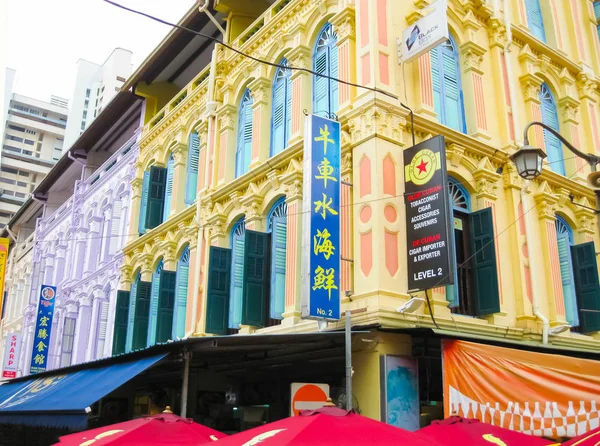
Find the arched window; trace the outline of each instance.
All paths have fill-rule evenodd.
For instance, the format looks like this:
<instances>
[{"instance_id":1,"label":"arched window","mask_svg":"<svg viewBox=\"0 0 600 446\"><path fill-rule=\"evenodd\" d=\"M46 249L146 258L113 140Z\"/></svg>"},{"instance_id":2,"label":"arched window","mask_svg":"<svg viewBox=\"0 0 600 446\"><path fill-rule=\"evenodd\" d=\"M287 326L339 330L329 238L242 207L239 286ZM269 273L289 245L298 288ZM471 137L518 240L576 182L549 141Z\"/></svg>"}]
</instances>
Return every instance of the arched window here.
<instances>
[{"instance_id":1,"label":"arched window","mask_svg":"<svg viewBox=\"0 0 600 446\"><path fill-rule=\"evenodd\" d=\"M543 83L540 88L539 97L541 104L541 108L542 122L555 130L559 131L559 127L558 114L555 99L547 84ZM547 157L550 167L554 172L565 175L565 168L561 143L559 139L551 133L544 129L544 139Z\"/></svg>"},{"instance_id":2,"label":"arched window","mask_svg":"<svg viewBox=\"0 0 600 446\"><path fill-rule=\"evenodd\" d=\"M527 16L528 26L531 32L535 37L544 42L546 41L543 19L539 0L525 0L525 4Z\"/></svg>"},{"instance_id":3,"label":"arched window","mask_svg":"<svg viewBox=\"0 0 600 446\"><path fill-rule=\"evenodd\" d=\"M252 153L252 137L253 105L253 99L250 90L246 89L241 101L239 109L238 126L238 133L236 154L235 175L236 178L248 172L251 161Z\"/></svg>"},{"instance_id":4,"label":"arched window","mask_svg":"<svg viewBox=\"0 0 600 446\"><path fill-rule=\"evenodd\" d=\"M172 195L173 191L174 169L174 158L171 152L167 163L166 182L165 192L162 216L162 222L166 221L169 217L171 209Z\"/></svg>"},{"instance_id":5,"label":"arched window","mask_svg":"<svg viewBox=\"0 0 600 446\"><path fill-rule=\"evenodd\" d=\"M456 43L451 35L448 40L434 48L430 51L434 104L435 110L441 123L455 130L465 133L466 129L464 110L464 104L460 73L459 56Z\"/></svg>"},{"instance_id":6,"label":"arched window","mask_svg":"<svg viewBox=\"0 0 600 446\"><path fill-rule=\"evenodd\" d=\"M190 255L189 247L186 247L179 258L177 266L176 285L176 304L174 317L173 332L172 338L175 339L176 337L183 338L185 334L186 311L187 303L189 273Z\"/></svg>"},{"instance_id":7,"label":"arched window","mask_svg":"<svg viewBox=\"0 0 600 446\"><path fill-rule=\"evenodd\" d=\"M571 253L571 247L574 243L573 232L571 228L563 218L556 216L556 220L555 224L562 285L567 322L573 327L579 326L579 320L574 276Z\"/></svg>"},{"instance_id":8,"label":"arched window","mask_svg":"<svg viewBox=\"0 0 600 446\"><path fill-rule=\"evenodd\" d=\"M448 191L450 197L452 209L451 221L453 222L454 238L454 242L452 248L452 252L455 261L454 276L454 284L446 287L446 297L449 303L450 308L462 314L468 314L466 293L469 288L468 281L468 271L463 264L467 260L468 256L467 249L469 236L465 233L467 229L468 216L471 211L471 202L469 193L460 182L449 176Z\"/></svg>"},{"instance_id":9,"label":"arched window","mask_svg":"<svg viewBox=\"0 0 600 446\"><path fill-rule=\"evenodd\" d=\"M284 150L287 145L290 136L291 128L291 106L292 102L291 75L291 71L286 68L278 68L275 74L273 85L272 129L271 150L271 157ZM287 59L283 59L279 65L288 65Z\"/></svg>"},{"instance_id":10,"label":"arched window","mask_svg":"<svg viewBox=\"0 0 600 446\"><path fill-rule=\"evenodd\" d=\"M313 70L320 74L338 79L338 59L337 36L331 24L327 23L323 28L317 38L313 58ZM338 82L324 77L315 75L313 78L313 113L319 115L327 117L332 113L337 113L338 109Z\"/></svg>"},{"instance_id":11,"label":"arched window","mask_svg":"<svg viewBox=\"0 0 600 446\"><path fill-rule=\"evenodd\" d=\"M282 319L285 308L286 261L287 210L287 205L284 198L281 198L273 207L268 217L268 225L267 230L271 235L271 249L270 296L269 317L272 319Z\"/></svg>"},{"instance_id":12,"label":"arched window","mask_svg":"<svg viewBox=\"0 0 600 446\"><path fill-rule=\"evenodd\" d=\"M152 345L155 343L157 329L158 311L159 306L160 286L161 277L164 266L162 259L158 264L152 276L152 282L150 300L150 317L147 335L147 346Z\"/></svg>"},{"instance_id":13,"label":"arched window","mask_svg":"<svg viewBox=\"0 0 600 446\"><path fill-rule=\"evenodd\" d=\"M196 200L196 194L198 178L199 161L200 139L197 133L194 132L189 135L188 152L188 159L187 168L186 187L185 204L190 205Z\"/></svg>"},{"instance_id":14,"label":"arched window","mask_svg":"<svg viewBox=\"0 0 600 446\"><path fill-rule=\"evenodd\" d=\"M232 228L230 241L232 261L229 309L229 316L228 325L230 329L238 329L242 318L243 292L244 255L245 235L246 227L242 218Z\"/></svg>"}]
</instances>

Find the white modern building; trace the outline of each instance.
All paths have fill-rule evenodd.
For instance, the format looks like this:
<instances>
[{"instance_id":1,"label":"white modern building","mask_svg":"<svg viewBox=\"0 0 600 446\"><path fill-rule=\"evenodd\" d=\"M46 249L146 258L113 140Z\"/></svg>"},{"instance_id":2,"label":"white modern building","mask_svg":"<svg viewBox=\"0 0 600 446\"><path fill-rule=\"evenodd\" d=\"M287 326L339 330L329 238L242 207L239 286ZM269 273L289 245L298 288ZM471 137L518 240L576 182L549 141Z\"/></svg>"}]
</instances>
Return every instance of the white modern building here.
<instances>
[{"instance_id":1,"label":"white modern building","mask_svg":"<svg viewBox=\"0 0 600 446\"><path fill-rule=\"evenodd\" d=\"M116 48L101 66L80 58L77 63L77 75L71 101L65 138L64 150L68 149L90 124L117 93L132 71L132 52L121 48Z\"/></svg>"},{"instance_id":2,"label":"white modern building","mask_svg":"<svg viewBox=\"0 0 600 446\"><path fill-rule=\"evenodd\" d=\"M4 128L0 161L0 228L5 225L60 158L62 154L68 112L65 99L52 96L51 103L31 98L11 92L9 96L10 100L3 120Z\"/></svg>"}]
</instances>

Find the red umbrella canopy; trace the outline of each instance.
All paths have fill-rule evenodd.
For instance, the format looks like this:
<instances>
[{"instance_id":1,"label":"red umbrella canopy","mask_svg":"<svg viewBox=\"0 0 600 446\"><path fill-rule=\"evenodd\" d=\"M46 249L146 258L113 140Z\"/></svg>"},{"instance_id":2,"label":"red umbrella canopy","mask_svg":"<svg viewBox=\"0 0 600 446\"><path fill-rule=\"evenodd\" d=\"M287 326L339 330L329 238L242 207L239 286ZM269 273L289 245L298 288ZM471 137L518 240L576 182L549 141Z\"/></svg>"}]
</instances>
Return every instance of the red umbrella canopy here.
<instances>
[{"instance_id":1,"label":"red umbrella canopy","mask_svg":"<svg viewBox=\"0 0 600 446\"><path fill-rule=\"evenodd\" d=\"M561 446L595 446L600 444L600 427L595 429L591 430L566 442L561 444Z\"/></svg>"},{"instance_id":2,"label":"red umbrella canopy","mask_svg":"<svg viewBox=\"0 0 600 446\"><path fill-rule=\"evenodd\" d=\"M347 446L384 445L439 446L439 443L420 438L411 432L334 407L324 407L313 411L303 411L299 416L291 417L242 432L220 440L216 442L214 446L252 446L257 445L264 446L307 445L314 446L325 445L329 446L342 445Z\"/></svg>"},{"instance_id":3,"label":"red umbrella canopy","mask_svg":"<svg viewBox=\"0 0 600 446\"><path fill-rule=\"evenodd\" d=\"M77 433L60 437L60 441L56 446L96 446L109 445L113 446L124 445L158 445L162 446L179 445L198 445L217 440L227 435L194 422L190 419L183 418L173 414L168 409L163 413Z\"/></svg>"},{"instance_id":4,"label":"red umbrella canopy","mask_svg":"<svg viewBox=\"0 0 600 446\"><path fill-rule=\"evenodd\" d=\"M416 432L421 438L435 440L444 445L451 446L455 445L462 446L466 444L473 445L489 446L493 445L504 446L533 446L552 445L556 443L534 436L521 433L484 423L476 419L468 419L457 416L453 416L443 420L435 421L430 425Z\"/></svg>"}]
</instances>

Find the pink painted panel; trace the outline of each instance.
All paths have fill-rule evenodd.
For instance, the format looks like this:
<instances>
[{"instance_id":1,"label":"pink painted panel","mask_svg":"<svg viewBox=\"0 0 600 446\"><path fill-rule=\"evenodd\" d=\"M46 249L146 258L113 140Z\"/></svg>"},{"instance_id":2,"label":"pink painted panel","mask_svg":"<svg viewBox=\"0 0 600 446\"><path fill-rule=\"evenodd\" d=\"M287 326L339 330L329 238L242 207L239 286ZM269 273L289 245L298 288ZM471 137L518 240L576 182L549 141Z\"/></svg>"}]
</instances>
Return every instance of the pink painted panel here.
<instances>
[{"instance_id":1,"label":"pink painted panel","mask_svg":"<svg viewBox=\"0 0 600 446\"><path fill-rule=\"evenodd\" d=\"M538 147L545 147L543 129L539 126L535 126L534 129L535 141ZM532 115L534 121L542 121L541 113L541 109L539 104L532 102L531 106L532 108Z\"/></svg>"},{"instance_id":2,"label":"pink painted panel","mask_svg":"<svg viewBox=\"0 0 600 446\"><path fill-rule=\"evenodd\" d=\"M476 115L477 127L483 130L487 130L487 120L486 116L484 95L481 75L473 72L472 74L473 78L475 102L476 110Z\"/></svg>"},{"instance_id":3,"label":"pink painted panel","mask_svg":"<svg viewBox=\"0 0 600 446\"><path fill-rule=\"evenodd\" d=\"M360 0L359 20L360 22L360 36L361 48L363 48L370 43L369 28L369 0Z\"/></svg>"},{"instance_id":4,"label":"pink painted panel","mask_svg":"<svg viewBox=\"0 0 600 446\"><path fill-rule=\"evenodd\" d=\"M209 137L211 142L210 145L210 151L208 157L209 168L208 169L208 177L206 185L208 186L212 186L213 173L213 169L214 149L216 146L216 130L215 132L216 122L217 122L215 117L212 117L213 123Z\"/></svg>"},{"instance_id":5,"label":"pink painted panel","mask_svg":"<svg viewBox=\"0 0 600 446\"><path fill-rule=\"evenodd\" d=\"M226 164L227 148L228 139L227 134L227 130L221 134L220 139L219 147L218 168L218 175L217 182L224 180L225 164Z\"/></svg>"},{"instance_id":6,"label":"pink painted panel","mask_svg":"<svg viewBox=\"0 0 600 446\"><path fill-rule=\"evenodd\" d=\"M344 81L349 81L350 77L350 66L349 62L350 58L350 48L348 40L346 40L339 45L338 48L339 56L338 54L339 62L339 78ZM339 93L339 104L344 104L350 100L350 88L348 84L338 83Z\"/></svg>"},{"instance_id":7,"label":"pink painted panel","mask_svg":"<svg viewBox=\"0 0 600 446\"><path fill-rule=\"evenodd\" d=\"M296 216L297 212L297 203L288 204L287 234L286 232L286 277L285 300L285 306L286 308L294 305L294 299L296 291L296 275L297 270L296 266L297 256L297 220Z\"/></svg>"},{"instance_id":8,"label":"pink painted panel","mask_svg":"<svg viewBox=\"0 0 600 446\"><path fill-rule=\"evenodd\" d=\"M352 259L351 224L350 191L350 187L342 185L341 194L341 252L341 257L348 259ZM341 261L341 291L352 290L351 273L352 263L345 261ZM344 181L350 181L349 177L345 176Z\"/></svg>"},{"instance_id":9,"label":"pink painted panel","mask_svg":"<svg viewBox=\"0 0 600 446\"><path fill-rule=\"evenodd\" d=\"M527 26L527 20L524 2L526 1L524 0L518 0L519 8L519 14L520 16L521 24Z\"/></svg>"},{"instance_id":10,"label":"pink painted panel","mask_svg":"<svg viewBox=\"0 0 600 446\"><path fill-rule=\"evenodd\" d=\"M556 6L556 0L550 0L550 4L552 12L553 20L554 24L554 28L556 32L557 40L557 44L559 49L563 49L563 46L561 32L561 27L558 20L558 16Z\"/></svg>"},{"instance_id":11,"label":"pink painted panel","mask_svg":"<svg viewBox=\"0 0 600 446\"><path fill-rule=\"evenodd\" d=\"M361 209L360 214L360 219L362 223L368 223L371 218L372 214L372 210L370 206L366 205Z\"/></svg>"},{"instance_id":12,"label":"pink painted panel","mask_svg":"<svg viewBox=\"0 0 600 446\"><path fill-rule=\"evenodd\" d=\"M377 0L377 18L378 36L378 40L380 45L387 46L388 42L387 35L387 9L386 0Z\"/></svg>"},{"instance_id":13,"label":"pink painted panel","mask_svg":"<svg viewBox=\"0 0 600 446\"><path fill-rule=\"evenodd\" d=\"M388 85L389 85L390 81L389 80L389 66L388 62L389 58L388 55L379 52L379 69L380 79L383 84Z\"/></svg>"},{"instance_id":14,"label":"pink painted panel","mask_svg":"<svg viewBox=\"0 0 600 446\"><path fill-rule=\"evenodd\" d=\"M372 233L373 232L369 232L364 234L360 234L361 256L361 270L366 278L368 277L372 269L373 259Z\"/></svg>"},{"instance_id":15,"label":"pink painted panel","mask_svg":"<svg viewBox=\"0 0 600 446\"><path fill-rule=\"evenodd\" d=\"M207 147L204 147L204 148L200 150L199 157L198 175L197 188L196 186L197 191L202 189L204 186L204 181L206 169L206 157Z\"/></svg>"},{"instance_id":16,"label":"pink painted panel","mask_svg":"<svg viewBox=\"0 0 600 446\"><path fill-rule=\"evenodd\" d=\"M600 147L600 138L599 136L596 115L596 111L591 102L589 105L589 111L594 141L594 145L597 149L598 148Z\"/></svg>"},{"instance_id":17,"label":"pink painted panel","mask_svg":"<svg viewBox=\"0 0 600 446\"><path fill-rule=\"evenodd\" d=\"M557 315L565 315L564 298L562 287L562 280L560 270L560 266L556 234L555 223L551 221L546 221L546 229L549 247L551 270L552 280L554 291L554 296L556 311Z\"/></svg>"},{"instance_id":18,"label":"pink painted panel","mask_svg":"<svg viewBox=\"0 0 600 446\"><path fill-rule=\"evenodd\" d=\"M397 220L398 214L395 208L391 205L386 205L384 209L384 215L386 219L389 223L393 223Z\"/></svg>"},{"instance_id":19,"label":"pink painted panel","mask_svg":"<svg viewBox=\"0 0 600 446\"><path fill-rule=\"evenodd\" d=\"M434 108L433 95L433 89L431 71L431 62L429 53L426 53L418 58L419 76L420 81L421 99L424 104L430 107Z\"/></svg>"},{"instance_id":20,"label":"pink painted panel","mask_svg":"<svg viewBox=\"0 0 600 446\"><path fill-rule=\"evenodd\" d=\"M300 129L300 125L302 109L301 104L302 85L301 83L302 77L300 76L293 79L292 84L292 134L295 135L299 133Z\"/></svg>"},{"instance_id":21,"label":"pink painted panel","mask_svg":"<svg viewBox=\"0 0 600 446\"><path fill-rule=\"evenodd\" d=\"M392 278L397 273L399 265L398 252L398 233L385 231L385 254L386 268Z\"/></svg>"},{"instance_id":22,"label":"pink painted panel","mask_svg":"<svg viewBox=\"0 0 600 446\"><path fill-rule=\"evenodd\" d=\"M253 125L252 134L252 162L258 161L259 157L259 150L261 142L261 108L263 107L258 106L253 109L253 116L252 127Z\"/></svg>"},{"instance_id":23,"label":"pink painted panel","mask_svg":"<svg viewBox=\"0 0 600 446\"><path fill-rule=\"evenodd\" d=\"M371 195L371 162L369 158L365 155L360 162L359 170L360 174L359 187L359 195L361 198L367 195Z\"/></svg>"},{"instance_id":24,"label":"pink painted panel","mask_svg":"<svg viewBox=\"0 0 600 446\"><path fill-rule=\"evenodd\" d=\"M571 9L574 16L574 21L576 33L576 39L577 45L579 52L579 56L581 60L587 60L586 49L585 50L584 40L582 35L580 23L581 23L580 19L580 15L579 6L580 2L576 0L571 0Z\"/></svg>"},{"instance_id":25,"label":"pink painted panel","mask_svg":"<svg viewBox=\"0 0 600 446\"><path fill-rule=\"evenodd\" d=\"M392 157L389 153L383 160L383 193L392 196L397 196L396 173L396 167Z\"/></svg>"},{"instance_id":26,"label":"pink painted panel","mask_svg":"<svg viewBox=\"0 0 600 446\"><path fill-rule=\"evenodd\" d=\"M510 89L509 84L506 63L505 58L501 57L502 76L504 93L505 102L507 109L507 115L509 131L510 136L511 140L515 140L515 133L513 119L513 115L511 109L510 92L509 94Z\"/></svg>"},{"instance_id":27,"label":"pink painted panel","mask_svg":"<svg viewBox=\"0 0 600 446\"><path fill-rule=\"evenodd\" d=\"M528 263L529 255L527 243L523 243L522 248L522 255L525 260L524 265L524 270L523 274L525 282L525 289L528 300L532 303L532 287L531 272ZM525 239L526 233L525 222L523 216L523 204L519 203L518 207L519 225L519 231L521 236Z\"/></svg>"},{"instance_id":28,"label":"pink painted panel","mask_svg":"<svg viewBox=\"0 0 600 446\"><path fill-rule=\"evenodd\" d=\"M371 80L370 75L371 71L370 52L361 57L361 69L362 79L363 85L367 85L370 84Z\"/></svg>"}]
</instances>

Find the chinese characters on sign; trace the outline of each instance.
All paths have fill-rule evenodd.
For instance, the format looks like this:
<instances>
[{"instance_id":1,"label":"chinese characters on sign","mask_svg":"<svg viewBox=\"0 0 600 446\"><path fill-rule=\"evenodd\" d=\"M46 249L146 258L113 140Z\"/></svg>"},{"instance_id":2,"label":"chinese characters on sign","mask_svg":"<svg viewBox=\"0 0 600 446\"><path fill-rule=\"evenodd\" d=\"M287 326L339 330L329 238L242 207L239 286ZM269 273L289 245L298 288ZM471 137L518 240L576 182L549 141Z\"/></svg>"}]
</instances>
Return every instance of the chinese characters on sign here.
<instances>
[{"instance_id":1,"label":"chinese characters on sign","mask_svg":"<svg viewBox=\"0 0 600 446\"><path fill-rule=\"evenodd\" d=\"M340 317L340 161L340 126L338 122L312 115L307 118L307 126L304 153L304 200L303 245L304 251L310 254L303 259L302 318L338 320Z\"/></svg>"},{"instance_id":2,"label":"chinese characters on sign","mask_svg":"<svg viewBox=\"0 0 600 446\"><path fill-rule=\"evenodd\" d=\"M30 369L31 374L39 373L46 370L47 361L50 339L56 294L56 287L43 285L41 287L38 309L36 316L36 324L35 328L31 362Z\"/></svg>"},{"instance_id":3,"label":"chinese characters on sign","mask_svg":"<svg viewBox=\"0 0 600 446\"><path fill-rule=\"evenodd\" d=\"M9 246L9 238L0 238L0 312L4 317L4 305L5 303L3 297L4 297L5 277Z\"/></svg>"},{"instance_id":4,"label":"chinese characters on sign","mask_svg":"<svg viewBox=\"0 0 600 446\"><path fill-rule=\"evenodd\" d=\"M9 333L6 339L4 354L4 358L2 376L3 379L17 378L19 356L21 344L21 335L17 333Z\"/></svg>"},{"instance_id":5,"label":"chinese characters on sign","mask_svg":"<svg viewBox=\"0 0 600 446\"><path fill-rule=\"evenodd\" d=\"M453 283L455 277L451 273L454 269L451 248L453 244L453 233L449 221L449 199L445 152L444 136L437 136L414 146L404 151L406 227L408 258L408 291L424 290Z\"/></svg>"}]
</instances>

